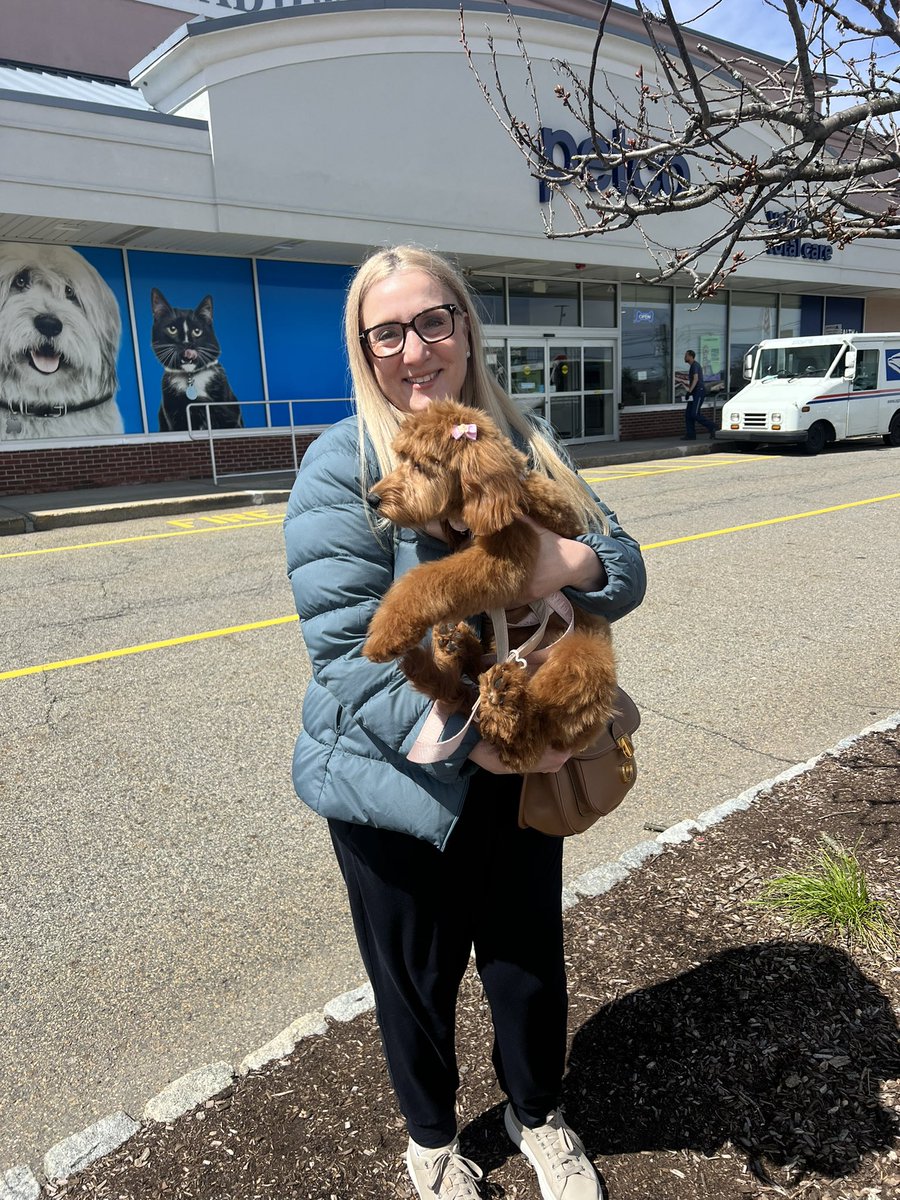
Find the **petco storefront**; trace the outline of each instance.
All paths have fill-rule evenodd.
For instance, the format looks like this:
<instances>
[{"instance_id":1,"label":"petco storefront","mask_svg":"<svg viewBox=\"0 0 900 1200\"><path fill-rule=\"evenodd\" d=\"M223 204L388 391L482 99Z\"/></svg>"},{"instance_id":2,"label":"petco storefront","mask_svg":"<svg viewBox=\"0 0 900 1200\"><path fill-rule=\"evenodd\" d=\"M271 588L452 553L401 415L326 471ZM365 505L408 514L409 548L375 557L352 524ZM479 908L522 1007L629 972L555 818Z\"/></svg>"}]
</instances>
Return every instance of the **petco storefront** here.
<instances>
[{"instance_id":1,"label":"petco storefront","mask_svg":"<svg viewBox=\"0 0 900 1200\"><path fill-rule=\"evenodd\" d=\"M489 363L517 401L544 413L572 444L677 433L682 427L683 351L696 348L712 394L723 401L739 384L744 350L765 335L899 327L895 250L889 245L765 256L748 265L729 290L698 308L682 288L650 287L635 278L652 266L637 233L557 242L544 237L538 184L486 105L460 46L456 0L407 0L392 7L366 0L290 4L279 0L88 0L62 10L50 0L11 0L20 47L0 69L0 323L0 493L210 475L206 424L213 427L220 471L284 470L319 431L350 410L339 316L351 271L373 247L404 241L433 247L457 257L467 272L487 326ZM523 11L522 24L544 110L545 138L564 154L577 135L553 95L555 57L588 69L597 5L591 0L556 0ZM633 12L613 9L600 74L625 96L647 54ZM511 84L522 76L513 32L496 3L467 4L467 29L478 63L490 71L484 25L488 22ZM37 59L44 42L29 26L53 20L61 49L53 63ZM695 241L704 217L684 215L662 241ZM91 13L112 35L101 44L84 25Z\"/></svg>"}]
</instances>

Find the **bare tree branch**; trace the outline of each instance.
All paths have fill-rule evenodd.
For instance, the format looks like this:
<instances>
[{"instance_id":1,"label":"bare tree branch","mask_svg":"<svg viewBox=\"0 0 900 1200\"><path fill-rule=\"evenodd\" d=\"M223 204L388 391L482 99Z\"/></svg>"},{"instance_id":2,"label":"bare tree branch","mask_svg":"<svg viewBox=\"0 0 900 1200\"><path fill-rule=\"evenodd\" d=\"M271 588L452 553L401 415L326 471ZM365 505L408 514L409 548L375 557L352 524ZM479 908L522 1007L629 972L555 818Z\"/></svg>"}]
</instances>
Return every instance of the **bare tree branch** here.
<instances>
[{"instance_id":1,"label":"bare tree branch","mask_svg":"<svg viewBox=\"0 0 900 1200\"><path fill-rule=\"evenodd\" d=\"M492 81L484 81L460 11L461 40L483 95L542 187L544 230L550 238L573 239L636 228L656 265L649 280L690 279L695 296L709 295L750 259L808 238L826 244L814 250L824 256L864 238L900 240L900 0L855 0L852 15L844 11L847 0L763 0L790 33L794 49L787 63L749 51L726 56L677 23L670 0L633 0L653 61L637 71L632 95L600 64L611 3L605 0L589 60L583 71L567 59L552 62L558 82L542 100L546 108L552 96L577 127L561 144L549 144L533 68L518 19L501 0L525 66L532 121L519 117L489 29L487 39ZM659 216L702 212L705 234L692 245L668 246L661 241ZM559 220L553 202L561 201L566 220Z\"/></svg>"}]
</instances>

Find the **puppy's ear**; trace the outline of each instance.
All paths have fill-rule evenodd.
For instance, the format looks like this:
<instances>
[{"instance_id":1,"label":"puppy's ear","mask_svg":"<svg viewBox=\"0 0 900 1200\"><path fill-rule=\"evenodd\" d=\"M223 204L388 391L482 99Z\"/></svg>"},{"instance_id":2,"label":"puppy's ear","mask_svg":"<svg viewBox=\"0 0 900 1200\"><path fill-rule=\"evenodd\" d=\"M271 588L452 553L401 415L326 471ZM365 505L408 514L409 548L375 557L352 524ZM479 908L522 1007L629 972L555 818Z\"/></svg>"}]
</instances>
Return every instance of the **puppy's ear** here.
<instances>
[{"instance_id":1,"label":"puppy's ear","mask_svg":"<svg viewBox=\"0 0 900 1200\"><path fill-rule=\"evenodd\" d=\"M173 311L170 305L160 290L155 287L151 289L151 305L153 318L157 319L166 311L170 312Z\"/></svg>"},{"instance_id":2,"label":"puppy's ear","mask_svg":"<svg viewBox=\"0 0 900 1200\"><path fill-rule=\"evenodd\" d=\"M460 484L463 501L461 513L463 520L474 536L483 536L492 534L509 525L518 517L524 516L524 492L518 456L510 445L509 449L501 442L485 438L467 442L460 447Z\"/></svg>"}]
</instances>

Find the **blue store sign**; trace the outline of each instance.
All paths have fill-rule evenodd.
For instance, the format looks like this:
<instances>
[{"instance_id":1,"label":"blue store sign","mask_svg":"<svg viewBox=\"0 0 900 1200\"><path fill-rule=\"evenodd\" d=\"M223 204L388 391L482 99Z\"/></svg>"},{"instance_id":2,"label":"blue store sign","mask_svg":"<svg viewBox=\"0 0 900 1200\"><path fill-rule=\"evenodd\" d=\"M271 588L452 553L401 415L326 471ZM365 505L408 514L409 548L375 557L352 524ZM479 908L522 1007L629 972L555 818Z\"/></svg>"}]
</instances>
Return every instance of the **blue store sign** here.
<instances>
[{"instance_id":1,"label":"blue store sign","mask_svg":"<svg viewBox=\"0 0 900 1200\"><path fill-rule=\"evenodd\" d=\"M652 195L675 195L689 186L691 179L689 166L684 156L676 155L667 160L660 160L654 169L646 164L628 163L604 172L599 165L588 166L588 170L594 177L589 184L589 190L598 192L613 188L621 194L648 192ZM574 156L595 154L593 140L589 137L579 142L566 130L542 127L540 134L543 153L550 161L558 162L561 156L560 173L569 169ZM625 131L614 128L610 140L598 138L598 148L602 154L615 153L612 147L624 145L626 138ZM541 180L539 187L539 198L542 203L550 199L550 188Z\"/></svg>"}]
</instances>

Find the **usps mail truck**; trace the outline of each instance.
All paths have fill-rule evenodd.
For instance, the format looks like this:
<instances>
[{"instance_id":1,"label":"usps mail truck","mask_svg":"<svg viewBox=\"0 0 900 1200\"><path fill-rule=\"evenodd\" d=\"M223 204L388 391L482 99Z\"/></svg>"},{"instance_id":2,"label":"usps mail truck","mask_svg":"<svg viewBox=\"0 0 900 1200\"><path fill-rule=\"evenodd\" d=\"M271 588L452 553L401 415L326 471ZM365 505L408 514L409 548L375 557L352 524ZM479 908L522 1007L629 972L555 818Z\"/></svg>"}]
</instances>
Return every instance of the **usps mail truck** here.
<instances>
[{"instance_id":1,"label":"usps mail truck","mask_svg":"<svg viewBox=\"0 0 900 1200\"><path fill-rule=\"evenodd\" d=\"M725 404L717 440L742 443L747 447L770 443L796 444L809 454L817 454L833 441L881 434L889 446L900 447L900 333L845 334L765 340L750 350L744 359L744 377L750 381Z\"/></svg>"}]
</instances>

